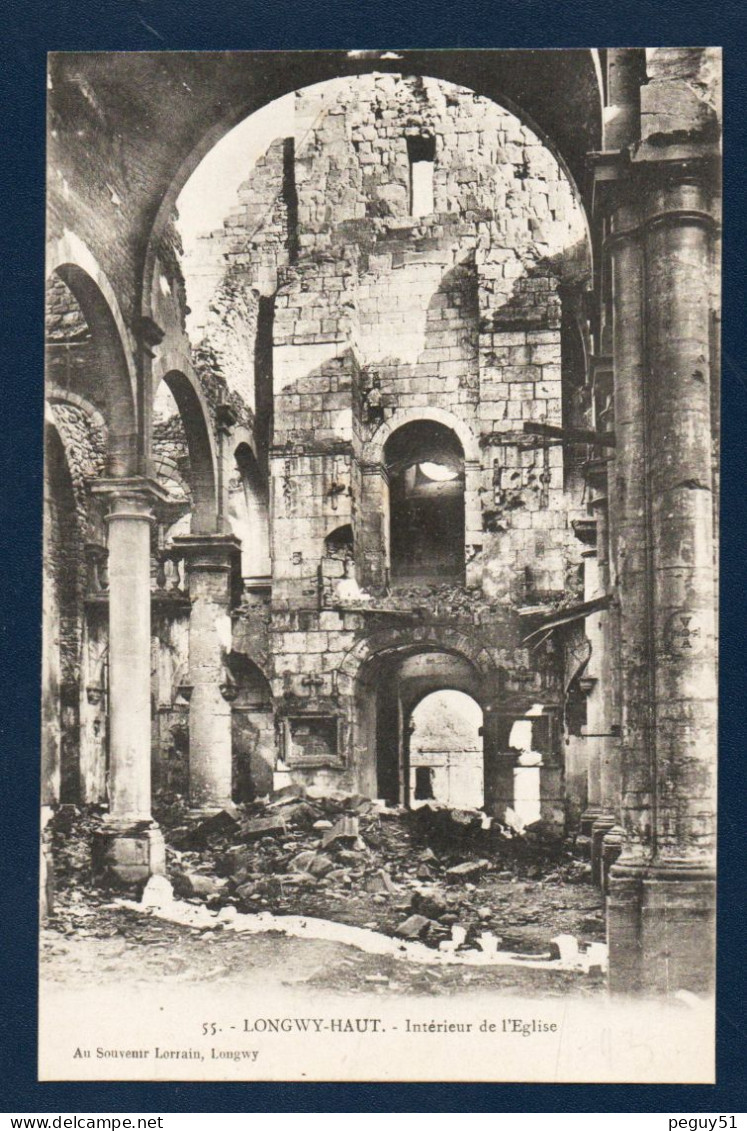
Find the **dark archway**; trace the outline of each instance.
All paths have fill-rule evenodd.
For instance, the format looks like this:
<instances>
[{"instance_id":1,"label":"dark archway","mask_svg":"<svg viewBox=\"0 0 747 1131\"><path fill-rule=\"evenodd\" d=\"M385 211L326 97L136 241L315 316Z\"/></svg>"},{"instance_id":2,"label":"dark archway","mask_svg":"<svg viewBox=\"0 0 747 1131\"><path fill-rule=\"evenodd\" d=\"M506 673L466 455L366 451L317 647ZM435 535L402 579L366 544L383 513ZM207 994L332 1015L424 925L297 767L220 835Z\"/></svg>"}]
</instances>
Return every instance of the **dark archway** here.
<instances>
[{"instance_id":1,"label":"dark archway","mask_svg":"<svg viewBox=\"0 0 747 1131\"><path fill-rule=\"evenodd\" d=\"M163 381L171 393L176 404L184 431L189 455L189 471L188 480L193 502L192 519L192 533L212 533L216 531L218 518L216 472L210 429L206 415L206 409L193 383L183 372L171 370L163 376Z\"/></svg>"},{"instance_id":2,"label":"dark archway","mask_svg":"<svg viewBox=\"0 0 747 1131\"><path fill-rule=\"evenodd\" d=\"M430 646L413 644L376 653L362 665L356 683L356 726L355 749L362 789L383 798L390 804L410 805L414 798L416 783L410 757L410 720L419 703L435 692L450 690L469 696L482 709L491 709L491 698L495 690L491 680L463 654Z\"/></svg>"},{"instance_id":3,"label":"dark archway","mask_svg":"<svg viewBox=\"0 0 747 1131\"><path fill-rule=\"evenodd\" d=\"M465 565L465 516L464 451L455 433L440 423L430 420L417 420L403 425L389 436L384 448L384 461L389 479L390 503L390 578L393 585L463 584Z\"/></svg>"},{"instance_id":4,"label":"dark archway","mask_svg":"<svg viewBox=\"0 0 747 1131\"><path fill-rule=\"evenodd\" d=\"M91 402L103 415L107 424L108 442L106 474L117 477L137 475L141 468L143 449L142 430L138 428L137 409L127 358L116 319L104 294L94 279L76 263L61 263L48 279L47 302L47 380L63 391L76 394Z\"/></svg>"},{"instance_id":5,"label":"dark archway","mask_svg":"<svg viewBox=\"0 0 747 1131\"><path fill-rule=\"evenodd\" d=\"M77 510L73 483L63 443L57 428L50 422L45 427L44 476L44 555L43 588L44 622L42 695L43 795L46 803L58 801L77 803L80 799L80 643L82 624L81 570L83 566L83 536Z\"/></svg>"},{"instance_id":6,"label":"dark archway","mask_svg":"<svg viewBox=\"0 0 747 1131\"><path fill-rule=\"evenodd\" d=\"M269 496L267 478L248 443L242 442L237 447L234 454L237 476L229 485L229 518L234 532L242 544L242 576L247 582L267 578L271 572L269 532Z\"/></svg>"}]
</instances>

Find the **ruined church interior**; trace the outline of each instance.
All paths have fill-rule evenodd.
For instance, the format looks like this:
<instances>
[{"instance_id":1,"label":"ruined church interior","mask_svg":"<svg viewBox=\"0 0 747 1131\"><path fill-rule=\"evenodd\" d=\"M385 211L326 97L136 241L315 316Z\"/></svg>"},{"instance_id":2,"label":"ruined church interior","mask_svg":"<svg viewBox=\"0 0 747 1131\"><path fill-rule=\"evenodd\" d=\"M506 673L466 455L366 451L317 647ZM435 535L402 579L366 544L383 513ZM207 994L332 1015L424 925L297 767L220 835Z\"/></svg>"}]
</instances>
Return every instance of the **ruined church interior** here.
<instances>
[{"instance_id":1,"label":"ruined church interior","mask_svg":"<svg viewBox=\"0 0 747 1131\"><path fill-rule=\"evenodd\" d=\"M56 54L50 57L44 524L43 829L75 810L98 815L89 858L95 884L137 891L170 868L161 812L178 806L181 832L246 824L246 840L278 837L278 815L331 798L333 820L317 822L326 841L336 829L355 888L356 811L378 821L438 822L450 868L473 880L492 858L484 844L455 865L443 823L501 843L534 843L568 854L600 899L610 990L619 993L707 992L712 988L715 874L720 58L714 49L619 49L550 51ZM55 851L45 830L44 871L54 877ZM233 172L221 182L216 155L230 152Z\"/></svg>"}]
</instances>

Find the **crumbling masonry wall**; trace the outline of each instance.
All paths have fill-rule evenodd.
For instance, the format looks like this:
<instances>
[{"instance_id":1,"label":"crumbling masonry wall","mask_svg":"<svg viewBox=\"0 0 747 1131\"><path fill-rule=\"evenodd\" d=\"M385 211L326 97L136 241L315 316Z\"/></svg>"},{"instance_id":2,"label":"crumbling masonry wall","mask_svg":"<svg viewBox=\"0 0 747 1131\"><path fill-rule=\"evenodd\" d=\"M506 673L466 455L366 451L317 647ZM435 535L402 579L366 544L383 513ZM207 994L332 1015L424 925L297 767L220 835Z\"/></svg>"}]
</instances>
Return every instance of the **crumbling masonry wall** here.
<instances>
[{"instance_id":1,"label":"crumbling masonry wall","mask_svg":"<svg viewBox=\"0 0 747 1131\"><path fill-rule=\"evenodd\" d=\"M272 575L269 673L276 710L278 774L351 789L372 777L358 733L355 680L344 673L345 659L360 642L383 627L432 620L446 629L469 630L501 673L501 692L485 691L494 708L518 716L538 702L557 720L562 707L562 665L551 642L534 652L520 646L524 629L517 611L522 605L569 601L578 595L580 552L570 522L584 511L580 492L565 491L562 448L532 441L523 431L525 422L563 424L561 357L562 291L578 293L589 273L584 218L561 166L540 139L510 113L471 92L432 80L376 75L336 82L332 91L298 93L296 136L274 142L245 182L222 235L210 234L210 254L219 248L223 262L198 351L215 358L226 381L255 407L258 376L272 385L272 434L268 437ZM382 444L400 422L436 418L457 434L464 449L465 583L437 602L434 591L396 592L389 589L388 490ZM411 214L411 139L433 139L433 212ZM274 299L272 370L258 375L256 364L257 311L267 297ZM556 727L545 774L547 817L562 821L562 772ZM292 733L307 715L319 729L332 719L329 741L308 738L313 753L306 759ZM349 524L353 549L347 560L325 552L325 538Z\"/></svg>"}]
</instances>

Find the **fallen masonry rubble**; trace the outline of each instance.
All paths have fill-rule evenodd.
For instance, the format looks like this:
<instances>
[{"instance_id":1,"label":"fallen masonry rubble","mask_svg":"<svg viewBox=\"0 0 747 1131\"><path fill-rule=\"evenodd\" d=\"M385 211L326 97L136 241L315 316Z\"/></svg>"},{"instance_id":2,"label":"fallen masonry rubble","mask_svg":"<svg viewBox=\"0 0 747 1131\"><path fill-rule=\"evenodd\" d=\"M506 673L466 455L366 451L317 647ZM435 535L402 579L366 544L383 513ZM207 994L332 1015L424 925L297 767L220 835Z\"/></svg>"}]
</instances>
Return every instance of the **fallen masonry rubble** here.
<instances>
[{"instance_id":1,"label":"fallen masonry rubble","mask_svg":"<svg viewBox=\"0 0 747 1131\"><path fill-rule=\"evenodd\" d=\"M498 951L530 959L571 958L571 966L580 970L584 956L604 939L604 920L598 890L592 886L588 865L574 857L572 844L529 830L520 835L474 810L458 810L430 802L414 810L390 808L362 796L313 796L301 787L292 787L264 799L233 806L206 817L196 817L179 795L161 796L158 814L167 844L167 877L153 876L141 895L141 907L156 913L175 896L185 906L217 916L213 923L224 928L245 917L289 923L300 916L388 937L393 944L416 945L444 958L474 955L492 961ZM96 934L96 907L105 906L112 893L93 887L88 852L102 817L100 810L63 806L49 828L59 897L51 925L68 934Z\"/></svg>"}]
</instances>

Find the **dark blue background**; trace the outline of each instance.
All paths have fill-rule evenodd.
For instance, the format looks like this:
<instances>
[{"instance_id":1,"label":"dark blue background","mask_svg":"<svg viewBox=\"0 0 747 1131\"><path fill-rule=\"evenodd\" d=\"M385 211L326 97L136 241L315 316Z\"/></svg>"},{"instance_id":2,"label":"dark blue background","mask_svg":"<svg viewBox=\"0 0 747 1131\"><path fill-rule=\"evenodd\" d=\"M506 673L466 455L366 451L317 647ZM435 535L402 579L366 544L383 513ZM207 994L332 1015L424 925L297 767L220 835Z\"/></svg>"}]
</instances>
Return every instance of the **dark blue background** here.
<instances>
[{"instance_id":1,"label":"dark blue background","mask_svg":"<svg viewBox=\"0 0 747 1131\"><path fill-rule=\"evenodd\" d=\"M6 999L0 1020L9 1019L0 1062L0 1106L5 1112L194 1111L572 1111L745 1112L745 869L747 598L745 591L747 548L747 395L745 275L747 271L745 165L747 158L747 5L741 0L655 4L648 0L565 2L561 0L495 0L472 5L444 0L339 0L335 3L257 3L252 0L11 0L2 11L3 47L0 65L0 177L4 203L1 215L0 427L3 474L0 489L0 536L6 555L0 582L0 753L0 910L3 932L0 979ZM151 50L608 46L723 45L726 101L723 417L721 728L718 1044L718 1086L577 1085L41 1084L36 1083L37 820L38 813L43 346L43 294L45 53L50 50Z\"/></svg>"}]
</instances>

